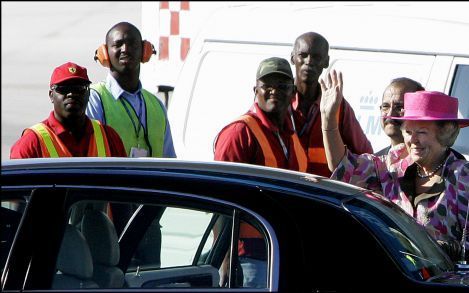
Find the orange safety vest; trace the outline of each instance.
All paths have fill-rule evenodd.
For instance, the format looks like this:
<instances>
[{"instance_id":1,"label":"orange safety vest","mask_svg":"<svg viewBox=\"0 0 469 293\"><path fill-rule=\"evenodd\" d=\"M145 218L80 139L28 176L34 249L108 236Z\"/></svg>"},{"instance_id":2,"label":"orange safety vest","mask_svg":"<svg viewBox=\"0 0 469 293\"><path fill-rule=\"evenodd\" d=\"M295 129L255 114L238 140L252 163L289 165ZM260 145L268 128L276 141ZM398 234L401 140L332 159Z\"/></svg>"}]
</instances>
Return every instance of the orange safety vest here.
<instances>
[{"instance_id":1,"label":"orange safety vest","mask_svg":"<svg viewBox=\"0 0 469 293\"><path fill-rule=\"evenodd\" d=\"M313 131L310 135L308 148L307 153L309 166L308 170L315 174L321 175L329 178L332 174L328 167L327 159L325 153L323 140L322 131ZM340 131L340 123L343 110L343 102L342 102L336 116L337 122ZM315 119L311 128L321 130L321 119Z\"/></svg>"},{"instance_id":2,"label":"orange safety vest","mask_svg":"<svg viewBox=\"0 0 469 293\"><path fill-rule=\"evenodd\" d=\"M29 128L28 128L36 133L39 139L43 157L47 158L70 157L74 157L60 139L48 126L43 123L39 123ZM103 126L99 121L92 119L91 120L94 132L90 140L87 156L90 157L107 157L111 156L109 145Z\"/></svg>"},{"instance_id":3,"label":"orange safety vest","mask_svg":"<svg viewBox=\"0 0 469 293\"><path fill-rule=\"evenodd\" d=\"M277 160L272 150L270 143L261 129L259 123L256 119L249 115L243 115L236 121L243 121L249 128L254 134L261 147L264 157L265 161L265 165L269 167L278 167L279 165ZM306 172L308 163L307 161L307 157L295 131L291 137L293 141L294 150L297 161L299 167L299 171Z\"/></svg>"},{"instance_id":4,"label":"orange safety vest","mask_svg":"<svg viewBox=\"0 0 469 293\"><path fill-rule=\"evenodd\" d=\"M270 143L261 129L258 121L253 117L249 115L243 115L236 121L241 121L245 123L254 134L261 147L263 153L266 166L273 167L278 167L278 162L272 150ZM295 154L299 168L299 171L306 172L307 166L307 158L303 148L295 131L291 136L293 141ZM249 224L241 221L239 231L239 238L263 238L262 234L255 228ZM245 251L240 242L238 252Z\"/></svg>"}]
</instances>

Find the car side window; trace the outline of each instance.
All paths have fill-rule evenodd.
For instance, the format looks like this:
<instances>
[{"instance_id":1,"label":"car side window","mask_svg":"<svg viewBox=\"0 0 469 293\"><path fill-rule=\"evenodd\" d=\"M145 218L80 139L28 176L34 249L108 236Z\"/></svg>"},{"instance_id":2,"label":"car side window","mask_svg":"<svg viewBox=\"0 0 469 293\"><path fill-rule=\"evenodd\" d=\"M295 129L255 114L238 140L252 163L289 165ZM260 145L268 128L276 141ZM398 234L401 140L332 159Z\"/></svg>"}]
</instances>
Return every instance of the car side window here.
<instances>
[{"instance_id":1,"label":"car side window","mask_svg":"<svg viewBox=\"0 0 469 293\"><path fill-rule=\"evenodd\" d=\"M190 210L176 207L167 207L159 221L159 228L161 231L161 257L160 268L192 265L199 245L213 215L213 213L194 210ZM154 236L148 235L155 232L151 229L154 225L158 225L158 223L152 223L145 235L143 241L149 242ZM210 243L213 242L213 233L210 233L209 238L206 242ZM143 266L147 265L151 266L151 263L146 263L143 261L138 265ZM202 251L204 254L206 251Z\"/></svg>"},{"instance_id":2,"label":"car side window","mask_svg":"<svg viewBox=\"0 0 469 293\"><path fill-rule=\"evenodd\" d=\"M149 227L139 244L137 250L133 256L126 277L129 287L155 288L162 287L234 287L267 288L268 269L267 264L268 246L266 237L261 228L251 219L240 218L236 240L232 239L233 217L230 215L178 207L165 207L163 214L159 220L155 219ZM211 284L201 280L191 281L183 275L186 274L211 275ZM229 278L229 263L236 263L233 272L237 272L231 281ZM232 248L236 253L236 260L231 259ZM158 256L154 253L156 249L160 249ZM182 273L182 278L174 277Z\"/></svg>"},{"instance_id":3,"label":"car side window","mask_svg":"<svg viewBox=\"0 0 469 293\"><path fill-rule=\"evenodd\" d=\"M56 264L55 275L52 282L51 289L108 288L205 288L268 288L270 270L268 257L270 248L267 230L256 217L235 207L215 202L184 200L161 196L157 199L145 200L125 201L125 191L119 193L119 202L104 200L89 200L89 190L82 191L68 193L72 203L67 211L68 217ZM100 190L98 193L103 197L113 192ZM127 198L132 199L139 196L129 193ZM122 225L122 230L115 229L118 225Z\"/></svg>"},{"instance_id":4,"label":"car side window","mask_svg":"<svg viewBox=\"0 0 469 293\"><path fill-rule=\"evenodd\" d=\"M386 204L392 208L385 208L385 204L376 200L371 197L363 197L357 198L345 203L348 209L361 220L367 223L370 228L376 232L374 234L384 242L388 243L388 250L395 255L394 259L403 267L409 276L418 280L423 281L452 269L452 262L441 250L424 228L411 218L405 216L405 212L401 209L389 203Z\"/></svg>"}]
</instances>

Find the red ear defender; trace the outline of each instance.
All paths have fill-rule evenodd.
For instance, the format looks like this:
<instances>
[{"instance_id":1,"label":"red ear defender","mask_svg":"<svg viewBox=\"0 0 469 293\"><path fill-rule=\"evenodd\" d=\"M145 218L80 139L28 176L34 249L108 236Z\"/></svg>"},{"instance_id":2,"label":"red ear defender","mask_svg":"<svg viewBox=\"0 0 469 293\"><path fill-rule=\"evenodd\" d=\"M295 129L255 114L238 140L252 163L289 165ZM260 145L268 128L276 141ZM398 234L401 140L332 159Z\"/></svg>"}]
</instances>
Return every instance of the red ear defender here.
<instances>
[{"instance_id":1,"label":"red ear defender","mask_svg":"<svg viewBox=\"0 0 469 293\"><path fill-rule=\"evenodd\" d=\"M145 63L149 61L152 55L155 54L156 56L156 51L153 45L149 41L143 40L142 43L142 58L141 63Z\"/></svg>"},{"instance_id":2,"label":"red ear defender","mask_svg":"<svg viewBox=\"0 0 469 293\"><path fill-rule=\"evenodd\" d=\"M107 46L104 44L102 44L95 52L94 60L99 62L102 66L110 68L110 63L109 56L107 50Z\"/></svg>"},{"instance_id":3,"label":"red ear defender","mask_svg":"<svg viewBox=\"0 0 469 293\"><path fill-rule=\"evenodd\" d=\"M99 61L102 66L110 68L110 62L106 44L102 44L95 52L94 60ZM145 63L148 62L153 54L156 54L156 51L153 45L149 41L143 40L142 43L142 58L141 63Z\"/></svg>"}]
</instances>

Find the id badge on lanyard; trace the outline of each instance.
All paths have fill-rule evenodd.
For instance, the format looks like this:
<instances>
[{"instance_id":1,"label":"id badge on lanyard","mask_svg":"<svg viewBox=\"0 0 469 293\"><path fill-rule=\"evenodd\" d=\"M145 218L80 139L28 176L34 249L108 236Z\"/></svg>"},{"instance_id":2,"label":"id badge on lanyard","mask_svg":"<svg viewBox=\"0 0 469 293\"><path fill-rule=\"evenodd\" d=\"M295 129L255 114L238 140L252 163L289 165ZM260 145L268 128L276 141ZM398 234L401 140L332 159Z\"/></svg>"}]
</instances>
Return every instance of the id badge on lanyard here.
<instances>
[{"instance_id":1,"label":"id badge on lanyard","mask_svg":"<svg viewBox=\"0 0 469 293\"><path fill-rule=\"evenodd\" d=\"M141 129L143 128L144 136L145 134L145 130L140 120L142 109L142 100L140 96L140 102L139 113L135 113L137 117L138 121L138 126L136 126L134 121L131 115L129 110L123 100L121 100L122 103L134 128L135 134L138 141L139 134ZM142 148L141 149L139 145L136 147L131 147L129 157L133 158L144 157L148 157L149 153L147 149ZM126 100L127 103L132 104ZM131 108L135 111L135 109Z\"/></svg>"},{"instance_id":2,"label":"id badge on lanyard","mask_svg":"<svg viewBox=\"0 0 469 293\"><path fill-rule=\"evenodd\" d=\"M142 148L136 147L131 147L130 152L130 157L133 158L144 157L148 157L148 150Z\"/></svg>"}]
</instances>

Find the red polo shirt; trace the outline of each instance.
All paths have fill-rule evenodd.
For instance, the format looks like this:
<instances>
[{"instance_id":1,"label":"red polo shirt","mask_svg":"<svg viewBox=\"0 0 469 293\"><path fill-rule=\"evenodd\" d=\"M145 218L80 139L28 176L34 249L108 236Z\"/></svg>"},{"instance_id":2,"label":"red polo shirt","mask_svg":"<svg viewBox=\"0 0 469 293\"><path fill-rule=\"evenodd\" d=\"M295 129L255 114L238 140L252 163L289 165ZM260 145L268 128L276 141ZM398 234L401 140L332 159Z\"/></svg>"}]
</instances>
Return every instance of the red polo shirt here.
<instances>
[{"instance_id":1,"label":"red polo shirt","mask_svg":"<svg viewBox=\"0 0 469 293\"><path fill-rule=\"evenodd\" d=\"M313 145L313 140L318 140L315 144L320 144L323 148L323 140L321 126L320 101L320 96L311 106L306 117L298 107L300 98L297 92L292 102L292 111L297 133L304 148L307 154L309 147ZM353 109L347 101L343 98L342 106L342 110L339 117L339 130L344 143L354 154L373 153L372 147L355 116ZM308 167L307 172L324 176L330 177L332 173L328 170L327 163L323 164L319 170L308 163Z\"/></svg>"},{"instance_id":2,"label":"red polo shirt","mask_svg":"<svg viewBox=\"0 0 469 293\"><path fill-rule=\"evenodd\" d=\"M254 134L244 122L236 121L224 127L218 135L215 145L215 152L214 159L220 161L224 161L246 163L265 166L265 161L262 149ZM260 122L260 127L269 142L271 142L272 151L277 160L279 168L288 169L298 171L299 169L293 143L291 136L294 132L291 120L287 114L284 124L285 126L283 131L280 131L267 117L255 102L247 114L253 117ZM280 140L276 134L278 132L288 152L288 159L285 155Z\"/></svg>"},{"instance_id":3,"label":"red polo shirt","mask_svg":"<svg viewBox=\"0 0 469 293\"><path fill-rule=\"evenodd\" d=\"M85 133L81 139L77 141L73 135L69 133L59 121L54 117L54 112L52 111L48 118L42 122L50 128L60 139L74 157L86 157L87 155L91 137L94 132L90 119L86 116L86 126ZM39 139L33 131L27 131L12 147L10 153L10 159L37 158L42 158L43 156ZM127 157L127 155L122 140L115 130L106 125L103 125L108 141L112 157Z\"/></svg>"}]
</instances>

